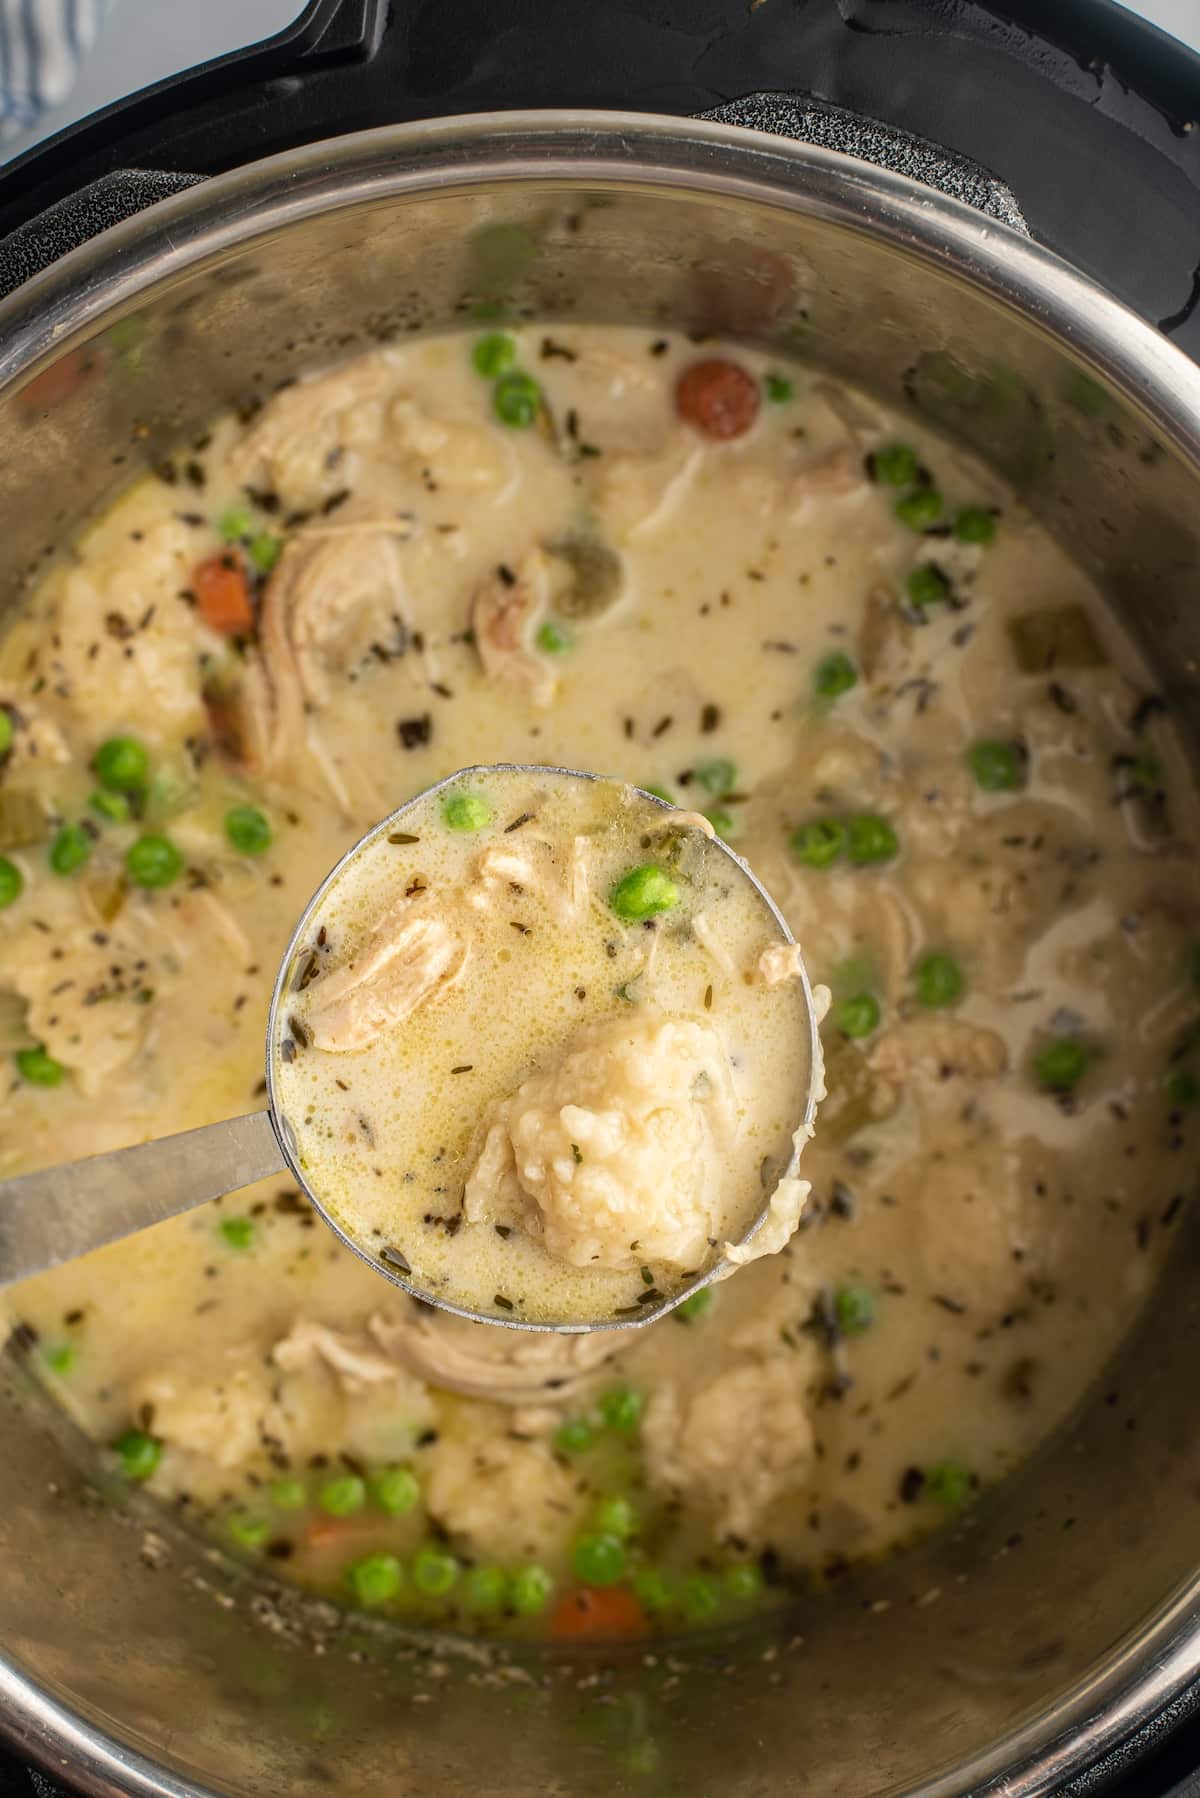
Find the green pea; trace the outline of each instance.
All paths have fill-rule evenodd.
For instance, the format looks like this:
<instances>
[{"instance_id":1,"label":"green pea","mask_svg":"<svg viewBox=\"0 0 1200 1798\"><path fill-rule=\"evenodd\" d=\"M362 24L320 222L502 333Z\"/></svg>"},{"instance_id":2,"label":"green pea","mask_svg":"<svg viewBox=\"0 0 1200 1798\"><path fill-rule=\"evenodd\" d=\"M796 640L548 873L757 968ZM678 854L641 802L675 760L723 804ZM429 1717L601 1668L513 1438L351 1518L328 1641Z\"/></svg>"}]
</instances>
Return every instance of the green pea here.
<instances>
[{"instance_id":1,"label":"green pea","mask_svg":"<svg viewBox=\"0 0 1200 1798\"><path fill-rule=\"evenodd\" d=\"M852 1039L864 1038L878 1028L881 1016L879 1003L870 992L860 992L840 1001L834 1010L833 1021L835 1028L843 1035Z\"/></svg>"},{"instance_id":2,"label":"green pea","mask_svg":"<svg viewBox=\"0 0 1200 1798\"><path fill-rule=\"evenodd\" d=\"M48 1370L57 1376L64 1377L70 1374L75 1368L78 1357L78 1348L73 1342L55 1342L46 1344L42 1348L42 1358Z\"/></svg>"},{"instance_id":3,"label":"green pea","mask_svg":"<svg viewBox=\"0 0 1200 1798\"><path fill-rule=\"evenodd\" d=\"M333 1476L321 1485L317 1497L319 1507L329 1515L341 1517L351 1515L362 1509L366 1502L366 1485L364 1480L356 1474L349 1473Z\"/></svg>"},{"instance_id":4,"label":"green pea","mask_svg":"<svg viewBox=\"0 0 1200 1798\"><path fill-rule=\"evenodd\" d=\"M49 1055L43 1047L38 1046L16 1052L14 1060L19 1074L28 1083L48 1088L58 1086L63 1081L66 1071L64 1065Z\"/></svg>"},{"instance_id":5,"label":"green pea","mask_svg":"<svg viewBox=\"0 0 1200 1798\"><path fill-rule=\"evenodd\" d=\"M409 1466L396 1466L381 1470L370 1477L369 1485L370 1495L375 1506L386 1514L392 1516L406 1515L415 1508L420 1498L420 1483L414 1471Z\"/></svg>"},{"instance_id":6,"label":"green pea","mask_svg":"<svg viewBox=\"0 0 1200 1798\"><path fill-rule=\"evenodd\" d=\"M225 815L224 826L227 839L235 850L244 855L256 856L262 853L270 846L272 839L272 828L267 816L258 808L245 803L228 809Z\"/></svg>"},{"instance_id":7,"label":"green pea","mask_svg":"<svg viewBox=\"0 0 1200 1798\"><path fill-rule=\"evenodd\" d=\"M638 1428L644 1407L644 1395L629 1386L619 1386L611 1389L602 1396L599 1402L600 1413L606 1427L618 1434L629 1434Z\"/></svg>"},{"instance_id":8,"label":"green pea","mask_svg":"<svg viewBox=\"0 0 1200 1798\"><path fill-rule=\"evenodd\" d=\"M553 1445L558 1452L569 1455L573 1455L585 1452L592 1446L595 1438L592 1426L583 1418L568 1419L556 1430L553 1440Z\"/></svg>"},{"instance_id":9,"label":"green pea","mask_svg":"<svg viewBox=\"0 0 1200 1798\"><path fill-rule=\"evenodd\" d=\"M575 1577L583 1583L595 1586L613 1585L623 1577L626 1567L626 1548L618 1536L605 1532L594 1532L579 1537L572 1548L571 1565Z\"/></svg>"},{"instance_id":10,"label":"green pea","mask_svg":"<svg viewBox=\"0 0 1200 1798\"><path fill-rule=\"evenodd\" d=\"M671 1602L671 1584L666 1574L657 1568L647 1567L639 1570L633 1576L632 1587L636 1596L648 1612L657 1612L666 1608Z\"/></svg>"},{"instance_id":11,"label":"green pea","mask_svg":"<svg viewBox=\"0 0 1200 1798\"><path fill-rule=\"evenodd\" d=\"M514 370L500 375L493 390L493 405L496 416L504 425L517 429L527 429L535 423L542 409L542 394L537 382L528 374Z\"/></svg>"},{"instance_id":12,"label":"green pea","mask_svg":"<svg viewBox=\"0 0 1200 1798\"><path fill-rule=\"evenodd\" d=\"M909 601L914 607L921 608L947 600L951 590L949 579L937 564L928 561L919 563L909 572L906 582L906 590Z\"/></svg>"},{"instance_id":13,"label":"green pea","mask_svg":"<svg viewBox=\"0 0 1200 1798\"><path fill-rule=\"evenodd\" d=\"M159 1440L139 1428L131 1428L116 1440L114 1448L126 1477L135 1481L144 1481L152 1475L158 1466L163 1452L163 1445Z\"/></svg>"},{"instance_id":14,"label":"green pea","mask_svg":"<svg viewBox=\"0 0 1200 1798\"><path fill-rule=\"evenodd\" d=\"M726 1595L739 1602L746 1602L757 1598L764 1590L764 1579L760 1568L757 1563L750 1561L731 1563L723 1570L722 1583Z\"/></svg>"},{"instance_id":15,"label":"green pea","mask_svg":"<svg viewBox=\"0 0 1200 1798\"><path fill-rule=\"evenodd\" d=\"M471 358L474 369L486 379L494 380L514 364L517 353L517 346L513 338L505 333L493 332L478 338L472 347Z\"/></svg>"},{"instance_id":16,"label":"green pea","mask_svg":"<svg viewBox=\"0 0 1200 1798\"><path fill-rule=\"evenodd\" d=\"M623 920L632 922L643 921L673 909L679 903L679 893L676 884L662 868L654 864L646 864L629 871L612 888L609 895L609 904L614 913Z\"/></svg>"},{"instance_id":17,"label":"green pea","mask_svg":"<svg viewBox=\"0 0 1200 1798\"><path fill-rule=\"evenodd\" d=\"M554 1586L553 1578L546 1569L534 1562L514 1569L509 1594L509 1601L514 1611L520 1615L534 1615L544 1610L553 1592Z\"/></svg>"},{"instance_id":18,"label":"green pea","mask_svg":"<svg viewBox=\"0 0 1200 1798\"><path fill-rule=\"evenodd\" d=\"M917 996L921 1004L934 1010L952 1006L961 998L965 988L965 980L961 967L954 958L943 953L931 952L919 958L914 971Z\"/></svg>"},{"instance_id":19,"label":"green pea","mask_svg":"<svg viewBox=\"0 0 1200 1798\"><path fill-rule=\"evenodd\" d=\"M427 1545L418 1550L412 1562L411 1573L413 1585L420 1594L427 1597L441 1597L449 1593L457 1583L461 1569L458 1559L452 1554L432 1545Z\"/></svg>"},{"instance_id":20,"label":"green pea","mask_svg":"<svg viewBox=\"0 0 1200 1798\"><path fill-rule=\"evenodd\" d=\"M851 658L844 651L832 651L816 665L813 678L814 691L819 698L834 699L848 692L858 683L858 672Z\"/></svg>"},{"instance_id":21,"label":"green pea","mask_svg":"<svg viewBox=\"0 0 1200 1798\"><path fill-rule=\"evenodd\" d=\"M1026 783L1026 757L1023 746L1015 742L984 738L972 744L966 753L968 765L979 787L986 792L1017 791Z\"/></svg>"},{"instance_id":22,"label":"green pea","mask_svg":"<svg viewBox=\"0 0 1200 1798\"><path fill-rule=\"evenodd\" d=\"M80 824L69 824L61 826L52 841L49 852L49 865L53 872L64 877L72 875L85 865L90 858L93 848L93 840L88 831Z\"/></svg>"},{"instance_id":23,"label":"green pea","mask_svg":"<svg viewBox=\"0 0 1200 1798\"><path fill-rule=\"evenodd\" d=\"M308 1503L308 1491L306 1483L299 1475L282 1475L271 1482L268 1488L268 1496L271 1504L278 1510L286 1512L296 1512L304 1510Z\"/></svg>"},{"instance_id":24,"label":"green pea","mask_svg":"<svg viewBox=\"0 0 1200 1798\"><path fill-rule=\"evenodd\" d=\"M763 379L763 386L766 398L771 404L785 404L791 401L794 396L794 386L792 380L773 372L768 372Z\"/></svg>"},{"instance_id":25,"label":"green pea","mask_svg":"<svg viewBox=\"0 0 1200 1798\"><path fill-rule=\"evenodd\" d=\"M721 807L715 807L708 810L704 814L717 836L727 842L733 840L739 832L738 820L729 811Z\"/></svg>"},{"instance_id":26,"label":"green pea","mask_svg":"<svg viewBox=\"0 0 1200 1798\"><path fill-rule=\"evenodd\" d=\"M503 1568L493 1565L485 1565L469 1569L462 1580L461 1596L466 1606L472 1610L482 1612L497 1612L504 1604L509 1588L508 1578Z\"/></svg>"},{"instance_id":27,"label":"green pea","mask_svg":"<svg viewBox=\"0 0 1200 1798\"><path fill-rule=\"evenodd\" d=\"M0 856L0 909L10 906L19 898L24 886L24 879L20 868L9 858Z\"/></svg>"},{"instance_id":28,"label":"green pea","mask_svg":"<svg viewBox=\"0 0 1200 1798\"><path fill-rule=\"evenodd\" d=\"M493 817L492 808L486 799L475 793L461 791L448 794L442 802L443 819L448 828L460 832L476 832L485 827Z\"/></svg>"},{"instance_id":29,"label":"green pea","mask_svg":"<svg viewBox=\"0 0 1200 1798\"><path fill-rule=\"evenodd\" d=\"M956 1508L962 1505L970 1495L973 1482L971 1472L959 1462L948 1459L935 1464L925 1471L924 1491L932 1498L949 1508Z\"/></svg>"},{"instance_id":30,"label":"green pea","mask_svg":"<svg viewBox=\"0 0 1200 1798\"><path fill-rule=\"evenodd\" d=\"M91 794L88 801L89 807L108 821L114 823L127 822L133 813L129 797L125 793L111 791L101 788Z\"/></svg>"},{"instance_id":31,"label":"green pea","mask_svg":"<svg viewBox=\"0 0 1200 1798\"><path fill-rule=\"evenodd\" d=\"M899 852L899 843L895 830L887 820L876 814L865 813L854 815L846 820L846 845L848 858L854 865L871 865L892 859Z\"/></svg>"},{"instance_id":32,"label":"green pea","mask_svg":"<svg viewBox=\"0 0 1200 1798\"><path fill-rule=\"evenodd\" d=\"M994 513L988 509L980 507L966 507L959 510L954 519L953 526L955 536L960 542L973 545L988 545L994 540L996 529L996 521Z\"/></svg>"},{"instance_id":33,"label":"green pea","mask_svg":"<svg viewBox=\"0 0 1200 1798\"><path fill-rule=\"evenodd\" d=\"M217 523L218 532L225 542L231 543L249 536L253 528L252 516L248 508L240 505L235 505L226 509L219 517Z\"/></svg>"},{"instance_id":34,"label":"green pea","mask_svg":"<svg viewBox=\"0 0 1200 1798\"><path fill-rule=\"evenodd\" d=\"M816 869L826 869L839 857L845 847L846 837L845 826L836 818L824 818L811 821L792 832L789 841L793 857L803 865Z\"/></svg>"},{"instance_id":35,"label":"green pea","mask_svg":"<svg viewBox=\"0 0 1200 1798\"><path fill-rule=\"evenodd\" d=\"M677 1321L687 1324L700 1321L710 1310L714 1299L714 1293L711 1287L704 1287L693 1293L679 1303L671 1313Z\"/></svg>"},{"instance_id":36,"label":"green pea","mask_svg":"<svg viewBox=\"0 0 1200 1798\"><path fill-rule=\"evenodd\" d=\"M11 751L15 734L15 728L12 713L0 705L0 758L6 757Z\"/></svg>"},{"instance_id":37,"label":"green pea","mask_svg":"<svg viewBox=\"0 0 1200 1798\"><path fill-rule=\"evenodd\" d=\"M663 786L647 782L642 784L642 791L664 801L671 805L676 805L677 801L675 795Z\"/></svg>"},{"instance_id":38,"label":"green pea","mask_svg":"<svg viewBox=\"0 0 1200 1798\"><path fill-rule=\"evenodd\" d=\"M869 458L870 471L874 479L881 484L896 487L909 487L917 481L920 473L920 465L916 450L905 442L894 442L875 451Z\"/></svg>"},{"instance_id":39,"label":"green pea","mask_svg":"<svg viewBox=\"0 0 1200 1798\"><path fill-rule=\"evenodd\" d=\"M537 647L546 654L561 654L572 648L574 643L574 637L567 627L554 620L547 619L540 625L535 638Z\"/></svg>"},{"instance_id":40,"label":"green pea","mask_svg":"<svg viewBox=\"0 0 1200 1798\"><path fill-rule=\"evenodd\" d=\"M242 1511L231 1515L227 1523L228 1532L232 1540L243 1549L257 1549L263 1546L271 1535L271 1521L260 1514Z\"/></svg>"},{"instance_id":41,"label":"green pea","mask_svg":"<svg viewBox=\"0 0 1200 1798\"><path fill-rule=\"evenodd\" d=\"M349 1581L356 1600L362 1605L369 1607L386 1603L397 1597L402 1588L404 1575L401 1563L394 1555L384 1552L377 1552L366 1556L352 1564L348 1572Z\"/></svg>"},{"instance_id":42,"label":"green pea","mask_svg":"<svg viewBox=\"0 0 1200 1798\"><path fill-rule=\"evenodd\" d=\"M1165 1082L1165 1092L1172 1109L1185 1109L1193 1107L1200 1098L1200 1084L1194 1074L1184 1069L1178 1069L1169 1074Z\"/></svg>"},{"instance_id":43,"label":"green pea","mask_svg":"<svg viewBox=\"0 0 1200 1798\"><path fill-rule=\"evenodd\" d=\"M834 1311L838 1325L844 1335L859 1335L870 1329L876 1320L876 1307L874 1295L867 1287L849 1285L838 1288L834 1296Z\"/></svg>"},{"instance_id":44,"label":"green pea","mask_svg":"<svg viewBox=\"0 0 1200 1798\"><path fill-rule=\"evenodd\" d=\"M147 834L140 837L128 848L125 858L125 867L130 879L137 885L150 889L162 888L173 883L183 871L185 857L168 837L158 834Z\"/></svg>"},{"instance_id":45,"label":"green pea","mask_svg":"<svg viewBox=\"0 0 1200 1798\"><path fill-rule=\"evenodd\" d=\"M896 518L908 528L922 533L938 522L944 509L944 501L939 491L932 487L918 487L897 502L894 509Z\"/></svg>"},{"instance_id":46,"label":"green pea","mask_svg":"<svg viewBox=\"0 0 1200 1798\"><path fill-rule=\"evenodd\" d=\"M635 1508L629 1500L619 1495L611 1495L600 1500L594 1508L591 1519L594 1530L626 1540L637 1534L639 1527L639 1519Z\"/></svg>"},{"instance_id":47,"label":"green pea","mask_svg":"<svg viewBox=\"0 0 1200 1798\"><path fill-rule=\"evenodd\" d=\"M1074 1088L1082 1078L1089 1064L1090 1056L1086 1047L1076 1039L1064 1036L1046 1044L1035 1055L1033 1065L1035 1079L1043 1089L1053 1092L1067 1092Z\"/></svg>"},{"instance_id":48,"label":"green pea","mask_svg":"<svg viewBox=\"0 0 1200 1798\"><path fill-rule=\"evenodd\" d=\"M101 743L93 758L92 767L101 785L113 791L134 792L144 788L149 777L150 759L148 751L138 739L128 736L116 736Z\"/></svg>"},{"instance_id":49,"label":"green pea","mask_svg":"<svg viewBox=\"0 0 1200 1798\"><path fill-rule=\"evenodd\" d=\"M719 1608L719 1594L717 1586L712 1580L701 1574L691 1574L683 1581L681 1596L682 1611L689 1622L698 1623L710 1620Z\"/></svg>"},{"instance_id":50,"label":"green pea","mask_svg":"<svg viewBox=\"0 0 1200 1798\"><path fill-rule=\"evenodd\" d=\"M251 1217L243 1215L229 1215L221 1218L218 1225L219 1233L228 1247L237 1252L244 1252L252 1246L256 1235L256 1223Z\"/></svg>"},{"instance_id":51,"label":"green pea","mask_svg":"<svg viewBox=\"0 0 1200 1798\"><path fill-rule=\"evenodd\" d=\"M264 577L270 574L279 560L284 547L283 538L269 532L261 532L254 535L249 543L247 552L251 563L257 573Z\"/></svg>"},{"instance_id":52,"label":"green pea","mask_svg":"<svg viewBox=\"0 0 1200 1798\"><path fill-rule=\"evenodd\" d=\"M715 757L698 764L694 771L696 781L714 798L723 798L737 786L737 766L731 759L726 757Z\"/></svg>"}]
</instances>

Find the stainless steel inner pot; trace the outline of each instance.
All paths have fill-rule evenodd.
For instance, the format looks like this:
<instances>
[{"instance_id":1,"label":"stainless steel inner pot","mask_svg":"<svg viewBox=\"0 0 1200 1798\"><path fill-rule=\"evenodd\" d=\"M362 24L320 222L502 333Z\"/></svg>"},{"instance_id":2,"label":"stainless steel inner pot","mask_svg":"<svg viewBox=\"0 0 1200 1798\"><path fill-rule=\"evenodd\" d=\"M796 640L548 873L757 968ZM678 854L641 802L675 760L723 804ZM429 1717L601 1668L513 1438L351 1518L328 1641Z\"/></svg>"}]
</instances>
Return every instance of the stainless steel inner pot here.
<instances>
[{"instance_id":1,"label":"stainless steel inner pot","mask_svg":"<svg viewBox=\"0 0 1200 1798\"><path fill-rule=\"evenodd\" d=\"M1195 1231L1184 1228L1169 1274L1135 1338L1067 1428L953 1531L802 1602L791 1620L651 1652L492 1656L337 1617L259 1584L192 1542L152 1506L96 1481L84 1446L36 1395L15 1353L4 1368L6 1452L0 1463L0 1706L16 1744L92 1792L310 1795L720 1793L723 1798L1050 1792L1178 1696L1200 1670L1200 1438L1192 1389L1200 1337L1200 1268ZM492 312L715 329L807 357L936 422L1002 468L1081 562L1096 572L1147 648L1175 713L1191 714L1199 652L1200 372L1147 327L1019 234L906 180L827 152L720 126L635 116L542 113L449 120L324 143L206 183L109 231L18 291L0 310L0 508L10 597L141 464L291 372L395 333L446 329ZM1196 1170L1180 1165L1179 1194L1190 1203Z\"/></svg>"}]
</instances>

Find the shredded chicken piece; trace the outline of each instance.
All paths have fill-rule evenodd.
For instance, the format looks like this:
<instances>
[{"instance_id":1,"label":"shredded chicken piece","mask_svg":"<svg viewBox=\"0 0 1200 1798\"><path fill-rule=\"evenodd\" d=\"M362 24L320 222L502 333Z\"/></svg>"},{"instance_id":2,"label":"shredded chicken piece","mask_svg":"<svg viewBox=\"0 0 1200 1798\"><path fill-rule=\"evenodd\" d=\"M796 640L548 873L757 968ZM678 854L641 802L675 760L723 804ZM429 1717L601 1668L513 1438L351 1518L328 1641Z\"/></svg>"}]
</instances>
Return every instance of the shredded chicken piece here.
<instances>
[{"instance_id":1,"label":"shredded chicken piece","mask_svg":"<svg viewBox=\"0 0 1200 1798\"><path fill-rule=\"evenodd\" d=\"M397 1360L372 1348L369 1342L302 1318L293 1327L287 1336L275 1344L270 1355L274 1363L286 1372L305 1371L322 1362L340 1377L348 1390L353 1391L395 1380L399 1371Z\"/></svg>"},{"instance_id":2,"label":"shredded chicken piece","mask_svg":"<svg viewBox=\"0 0 1200 1798\"><path fill-rule=\"evenodd\" d=\"M799 944L775 943L763 950L757 963L756 974L758 981L769 989L773 989L788 980L799 977L804 971L803 956Z\"/></svg>"},{"instance_id":3,"label":"shredded chicken piece","mask_svg":"<svg viewBox=\"0 0 1200 1798\"><path fill-rule=\"evenodd\" d=\"M484 673L540 708L550 705L558 685L550 666L528 646L533 623L550 601L550 559L542 550L534 550L523 560L514 577L507 580L498 572L489 577L476 591L471 608L471 625Z\"/></svg>"},{"instance_id":4,"label":"shredded chicken piece","mask_svg":"<svg viewBox=\"0 0 1200 1798\"><path fill-rule=\"evenodd\" d=\"M735 1267L743 1266L755 1260L779 1253L787 1244L798 1228L811 1188L810 1182L793 1177L787 1177L780 1180L771 1196L766 1217L760 1227L748 1241L738 1244L726 1242L723 1248L724 1258Z\"/></svg>"},{"instance_id":5,"label":"shredded chicken piece","mask_svg":"<svg viewBox=\"0 0 1200 1798\"><path fill-rule=\"evenodd\" d=\"M299 532L285 549L266 587L260 619L262 671L270 704L265 760L268 767L285 769L306 746L306 707L329 703L329 667L345 668L366 652L372 636L406 634L401 605L403 583L397 545L412 536L412 520L364 505L354 513L348 505L335 528L313 525ZM256 734L263 735L260 716Z\"/></svg>"},{"instance_id":6,"label":"shredded chicken piece","mask_svg":"<svg viewBox=\"0 0 1200 1798\"><path fill-rule=\"evenodd\" d=\"M805 1400L805 1386L813 1371L814 1354L807 1346L790 1355L733 1367L682 1400L672 1384L660 1388L650 1401L643 1428L647 1470L655 1484L712 1514L721 1536L751 1536L774 1500L801 1487L813 1464L813 1434Z\"/></svg>"},{"instance_id":7,"label":"shredded chicken piece","mask_svg":"<svg viewBox=\"0 0 1200 1798\"><path fill-rule=\"evenodd\" d=\"M795 500L811 497L826 498L844 495L867 486L867 476L861 455L851 448L838 448L797 469L788 482L789 497Z\"/></svg>"},{"instance_id":8,"label":"shredded chicken piece","mask_svg":"<svg viewBox=\"0 0 1200 1798\"><path fill-rule=\"evenodd\" d=\"M441 917L414 911L414 901L404 896L375 925L350 960L321 977L306 991L303 1013L315 1047L328 1052L345 1053L369 1048L382 1034L411 1016L418 1008L458 984L469 960L470 943Z\"/></svg>"},{"instance_id":9,"label":"shredded chicken piece","mask_svg":"<svg viewBox=\"0 0 1200 1798\"><path fill-rule=\"evenodd\" d=\"M488 1329L444 1313L413 1305L406 1313L394 1316L375 1315L368 1322L369 1333L393 1360L435 1386L512 1407L539 1406L554 1408L571 1402L628 1347L628 1340L602 1331L568 1335Z\"/></svg>"},{"instance_id":10,"label":"shredded chicken piece","mask_svg":"<svg viewBox=\"0 0 1200 1798\"><path fill-rule=\"evenodd\" d=\"M899 1023L881 1034L867 1060L872 1071L893 1086L905 1086L911 1078L928 1079L956 1075L978 1078L993 1077L1003 1072L1007 1065L1007 1050L1003 1038L994 1031L959 1020L918 1018Z\"/></svg>"},{"instance_id":11,"label":"shredded chicken piece","mask_svg":"<svg viewBox=\"0 0 1200 1798\"><path fill-rule=\"evenodd\" d=\"M302 380L276 394L230 454L227 469L234 485L266 486L280 494L294 509L315 506L344 487L346 473L340 462L348 440L368 441L378 436L383 426L384 402L398 385L399 373L383 355L371 355L315 379Z\"/></svg>"},{"instance_id":12,"label":"shredded chicken piece","mask_svg":"<svg viewBox=\"0 0 1200 1798\"><path fill-rule=\"evenodd\" d=\"M466 898L475 909L486 909L498 895L516 888L538 895L561 922L570 922L582 916L589 900L588 839L576 836L566 862L558 859L554 843L540 836L523 834L519 844L495 844L483 852L476 867L475 883Z\"/></svg>"}]
</instances>

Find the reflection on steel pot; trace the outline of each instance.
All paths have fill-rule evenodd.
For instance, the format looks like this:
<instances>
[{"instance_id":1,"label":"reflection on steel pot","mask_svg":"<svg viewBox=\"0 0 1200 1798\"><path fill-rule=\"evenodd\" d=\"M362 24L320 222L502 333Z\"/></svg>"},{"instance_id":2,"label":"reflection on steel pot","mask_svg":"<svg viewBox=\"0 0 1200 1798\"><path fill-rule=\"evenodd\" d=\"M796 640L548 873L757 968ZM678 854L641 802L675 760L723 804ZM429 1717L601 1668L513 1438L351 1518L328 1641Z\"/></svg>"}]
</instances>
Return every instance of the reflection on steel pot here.
<instances>
[{"instance_id":1,"label":"reflection on steel pot","mask_svg":"<svg viewBox=\"0 0 1200 1798\"><path fill-rule=\"evenodd\" d=\"M6 447L0 490L11 600L73 522L223 406L292 372L395 332L442 329L501 304L518 315L719 329L823 366L954 433L1001 469L1085 568L1098 574L1156 666L1169 703L1186 718L1200 644L1191 616L1200 516L1200 373L1147 328L1014 231L910 182L834 155L728 129L638 116L502 115L378 132L300 151L192 189L115 228L17 291L0 313L0 398ZM606 1651L561 1666L543 1652L505 1657L346 1620L213 1559L153 1508L94 1484L85 1446L37 1402L16 1353L7 1360L7 1470L1 1475L0 1702L19 1741L93 1791L266 1793L463 1792L485 1780L491 1794L701 1788L725 1793L1046 1792L1167 1704L1200 1669L1194 1512L1200 1465L1188 1374L1196 1352L1196 1248L1185 1233L1154 1310L1091 1406L962 1527L801 1604L788 1634L743 1631L690 1640L681 1654ZM579 568L593 595L606 593L612 571Z\"/></svg>"}]
</instances>

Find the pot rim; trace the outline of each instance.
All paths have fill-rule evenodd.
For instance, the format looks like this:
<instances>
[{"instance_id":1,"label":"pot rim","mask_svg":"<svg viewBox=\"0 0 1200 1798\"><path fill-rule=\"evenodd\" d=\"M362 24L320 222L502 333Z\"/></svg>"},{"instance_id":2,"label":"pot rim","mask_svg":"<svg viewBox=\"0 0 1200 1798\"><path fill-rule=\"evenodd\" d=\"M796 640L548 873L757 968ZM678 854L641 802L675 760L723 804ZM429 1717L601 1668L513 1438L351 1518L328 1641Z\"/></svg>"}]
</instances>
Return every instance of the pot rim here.
<instances>
[{"instance_id":1,"label":"pot rim","mask_svg":"<svg viewBox=\"0 0 1200 1798\"><path fill-rule=\"evenodd\" d=\"M1100 374L1185 458L1200 465L1200 368L1145 321L1048 249L958 201L902 176L835 151L720 123L614 111L562 109L469 114L391 126L324 140L212 177L125 220L79 246L0 302L0 390L30 378L152 287L162 287L309 217L432 192L469 192L515 184L566 187L581 183L745 201L813 216L965 282ZM1116 1749L1175 1702L1200 1673L1200 1568L1059 1698L971 1757L906 1790L935 1798L966 1792L1040 1798ZM95 1794L130 1793L156 1798L216 1798L213 1788L177 1777L83 1718L0 1654L0 1732L16 1749Z\"/></svg>"}]
</instances>

